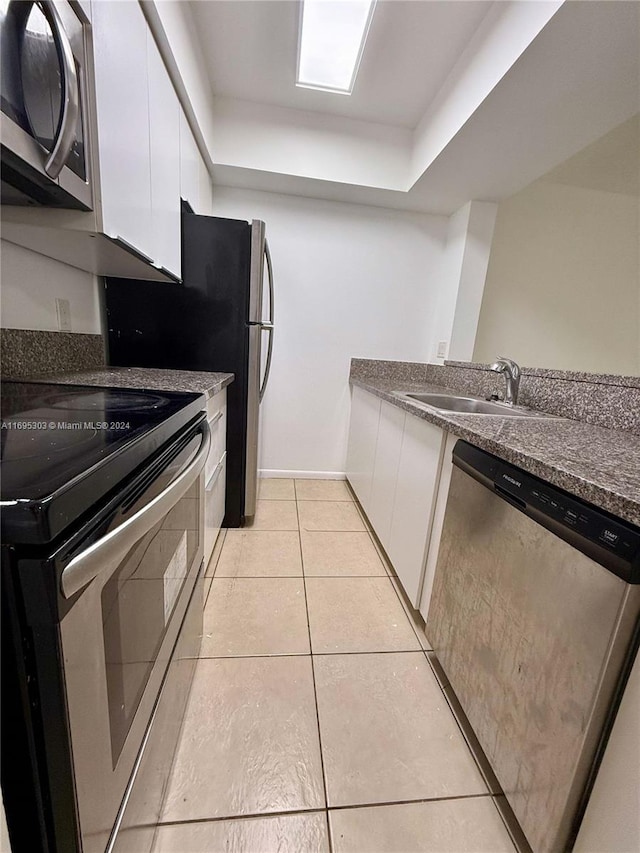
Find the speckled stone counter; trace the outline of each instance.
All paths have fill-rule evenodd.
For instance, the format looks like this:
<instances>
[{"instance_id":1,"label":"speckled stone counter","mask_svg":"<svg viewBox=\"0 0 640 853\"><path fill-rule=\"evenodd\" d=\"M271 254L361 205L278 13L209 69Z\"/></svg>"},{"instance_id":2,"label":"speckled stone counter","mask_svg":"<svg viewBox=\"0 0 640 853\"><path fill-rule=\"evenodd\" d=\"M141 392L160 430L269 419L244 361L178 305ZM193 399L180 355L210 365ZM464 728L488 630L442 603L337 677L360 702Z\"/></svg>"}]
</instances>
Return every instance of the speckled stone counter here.
<instances>
[{"instance_id":1,"label":"speckled stone counter","mask_svg":"<svg viewBox=\"0 0 640 853\"><path fill-rule=\"evenodd\" d=\"M532 419L439 412L397 397L397 392L447 392L443 386L408 379L369 377L365 379L351 375L351 383L423 419L428 421L588 502L636 525L640 525L640 438L629 432L609 429L569 419L539 418Z\"/></svg>"},{"instance_id":2,"label":"speckled stone counter","mask_svg":"<svg viewBox=\"0 0 640 853\"><path fill-rule=\"evenodd\" d=\"M233 381L235 375L227 373L147 368L117 367L107 367L102 369L45 375L37 377L29 377L29 381L46 382L57 384L67 384L165 391L190 392L203 394L208 399L218 393Z\"/></svg>"},{"instance_id":3,"label":"speckled stone counter","mask_svg":"<svg viewBox=\"0 0 640 853\"><path fill-rule=\"evenodd\" d=\"M518 400L519 404L562 417L582 421L611 429L630 431L640 436L640 377L582 373L536 368L522 367L522 372ZM443 365L435 364L352 358L350 376L358 379L378 378L424 382L446 387L456 391L483 397L504 393L504 379L485 364L448 361Z\"/></svg>"}]
</instances>

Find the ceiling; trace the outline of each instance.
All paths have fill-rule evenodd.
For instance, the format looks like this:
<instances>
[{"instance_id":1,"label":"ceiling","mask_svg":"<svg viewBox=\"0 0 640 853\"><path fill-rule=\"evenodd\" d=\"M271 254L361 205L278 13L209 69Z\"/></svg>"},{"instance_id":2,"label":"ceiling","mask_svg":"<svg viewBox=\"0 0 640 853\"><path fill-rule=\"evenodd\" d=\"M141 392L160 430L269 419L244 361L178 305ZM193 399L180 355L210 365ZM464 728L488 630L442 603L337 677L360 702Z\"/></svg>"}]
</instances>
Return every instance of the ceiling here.
<instances>
[{"instance_id":1,"label":"ceiling","mask_svg":"<svg viewBox=\"0 0 640 853\"><path fill-rule=\"evenodd\" d=\"M174 53L178 75L185 74L185 108L198 137L216 184L449 215L470 200L496 201L506 198L555 169L553 180L584 184L595 157L604 180L618 192L637 192L637 132L630 126L602 147L595 143L640 110L640 2L546 0L378 0L354 92L349 96L298 88L294 84L300 4L297 0L144 1L156 9L163 36Z\"/></svg>"},{"instance_id":2,"label":"ceiling","mask_svg":"<svg viewBox=\"0 0 640 853\"><path fill-rule=\"evenodd\" d=\"M213 91L216 96L351 118L412 129L418 124L493 3L489 0L430 0L426 2L411 0L378 0L354 89L350 96L295 87L299 8L298 0L244 0L218 0L190 4Z\"/></svg>"}]
</instances>

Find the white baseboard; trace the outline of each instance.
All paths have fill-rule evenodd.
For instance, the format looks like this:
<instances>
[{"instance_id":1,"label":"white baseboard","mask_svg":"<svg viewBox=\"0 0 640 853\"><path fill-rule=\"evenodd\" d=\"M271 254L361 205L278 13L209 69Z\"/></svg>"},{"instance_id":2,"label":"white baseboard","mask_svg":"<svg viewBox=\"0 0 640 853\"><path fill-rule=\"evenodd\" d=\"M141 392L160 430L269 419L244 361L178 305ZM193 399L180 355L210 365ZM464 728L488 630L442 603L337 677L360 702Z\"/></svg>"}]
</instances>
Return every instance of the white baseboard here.
<instances>
[{"instance_id":1,"label":"white baseboard","mask_svg":"<svg viewBox=\"0 0 640 853\"><path fill-rule=\"evenodd\" d=\"M260 469L258 473L260 478L282 478L313 479L342 480L346 480L346 474L342 472L312 471L299 471L271 469Z\"/></svg>"}]
</instances>

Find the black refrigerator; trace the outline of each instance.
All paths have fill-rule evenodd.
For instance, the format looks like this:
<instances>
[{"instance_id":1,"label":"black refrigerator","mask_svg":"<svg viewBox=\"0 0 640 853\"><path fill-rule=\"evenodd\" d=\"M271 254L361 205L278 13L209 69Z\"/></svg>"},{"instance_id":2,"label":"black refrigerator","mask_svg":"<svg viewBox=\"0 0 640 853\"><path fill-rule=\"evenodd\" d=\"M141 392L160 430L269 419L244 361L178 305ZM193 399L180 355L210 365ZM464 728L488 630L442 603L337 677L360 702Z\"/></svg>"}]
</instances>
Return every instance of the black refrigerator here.
<instances>
[{"instance_id":1,"label":"black refrigerator","mask_svg":"<svg viewBox=\"0 0 640 853\"><path fill-rule=\"evenodd\" d=\"M273 343L273 278L271 260L263 221L250 222L198 215L188 211L184 206L182 216L182 283L164 283L106 277L104 304L108 334L108 364L115 366L150 367L234 373L236 379L227 387L227 482L224 527L238 527L255 514L257 479L259 408L269 376Z\"/></svg>"}]
</instances>

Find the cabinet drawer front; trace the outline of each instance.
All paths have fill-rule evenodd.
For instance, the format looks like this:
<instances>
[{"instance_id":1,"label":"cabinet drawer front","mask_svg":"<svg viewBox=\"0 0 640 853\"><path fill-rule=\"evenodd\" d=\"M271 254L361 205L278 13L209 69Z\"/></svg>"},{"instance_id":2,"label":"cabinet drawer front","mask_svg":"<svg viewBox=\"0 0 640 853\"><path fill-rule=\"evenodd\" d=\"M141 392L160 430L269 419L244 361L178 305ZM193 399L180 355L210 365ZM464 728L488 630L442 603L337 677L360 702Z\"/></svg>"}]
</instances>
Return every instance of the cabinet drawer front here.
<instances>
[{"instance_id":1,"label":"cabinet drawer front","mask_svg":"<svg viewBox=\"0 0 640 853\"><path fill-rule=\"evenodd\" d=\"M210 558L221 527L225 512L226 468L226 452L215 468L212 475L205 487L205 502L204 553L205 567Z\"/></svg>"},{"instance_id":2,"label":"cabinet drawer front","mask_svg":"<svg viewBox=\"0 0 640 853\"><path fill-rule=\"evenodd\" d=\"M205 468L205 484L209 481L215 469L226 450L226 425L227 421L225 408L217 412L208 422L211 433L211 445Z\"/></svg>"},{"instance_id":3,"label":"cabinet drawer front","mask_svg":"<svg viewBox=\"0 0 640 853\"><path fill-rule=\"evenodd\" d=\"M206 403L206 407L207 419L210 420L221 411L226 409L227 395L226 388L209 398Z\"/></svg>"}]
</instances>

